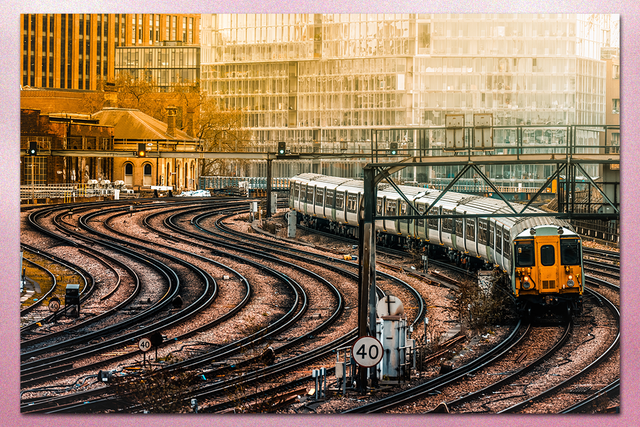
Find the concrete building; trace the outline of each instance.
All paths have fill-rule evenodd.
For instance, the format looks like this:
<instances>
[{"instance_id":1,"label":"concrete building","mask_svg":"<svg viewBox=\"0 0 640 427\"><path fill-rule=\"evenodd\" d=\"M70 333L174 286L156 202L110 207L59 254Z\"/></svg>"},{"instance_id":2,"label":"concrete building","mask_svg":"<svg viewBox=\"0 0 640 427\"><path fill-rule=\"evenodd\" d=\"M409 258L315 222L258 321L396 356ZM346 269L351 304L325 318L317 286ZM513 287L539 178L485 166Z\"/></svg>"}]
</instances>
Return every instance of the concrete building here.
<instances>
[{"instance_id":1,"label":"concrete building","mask_svg":"<svg viewBox=\"0 0 640 427\"><path fill-rule=\"evenodd\" d=\"M338 146L351 150L370 145L371 129L378 130L378 148L385 149L387 142L398 142L402 148L417 148L417 128L429 128L429 145L436 148L444 144L444 118L446 114L464 113L466 125L471 125L474 113L492 113L497 126L537 126L604 125L606 121L606 66L599 51L616 37L609 18L597 19L590 15L560 14L249 14L245 15L203 15L201 39L202 59L202 86L226 108L242 109L245 113L245 126L253 130L254 145L273 152L278 141L285 141L292 152L308 150L312 146L335 152ZM276 174L285 176L304 171L343 175L357 175L362 163L357 161L282 164ZM487 172L494 177L547 177L551 168L528 166L496 166ZM564 144L565 138L561 129L532 129L524 133L524 141L531 146ZM411 180L452 176L454 171L445 168L441 170L404 170L405 178ZM495 144L507 148L516 135L516 128L497 130L494 135ZM597 147L598 135L588 131L578 131L577 144ZM256 164L255 175L265 175L262 165Z\"/></svg>"}]
</instances>

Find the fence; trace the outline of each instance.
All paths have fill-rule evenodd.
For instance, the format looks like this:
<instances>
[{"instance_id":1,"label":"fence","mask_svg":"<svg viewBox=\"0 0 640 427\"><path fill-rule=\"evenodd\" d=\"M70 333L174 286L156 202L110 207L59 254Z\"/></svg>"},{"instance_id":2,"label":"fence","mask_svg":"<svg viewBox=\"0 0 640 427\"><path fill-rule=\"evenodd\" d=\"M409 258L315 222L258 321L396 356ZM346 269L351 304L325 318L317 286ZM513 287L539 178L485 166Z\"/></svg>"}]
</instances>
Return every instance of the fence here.
<instances>
[{"instance_id":1,"label":"fence","mask_svg":"<svg viewBox=\"0 0 640 427\"><path fill-rule=\"evenodd\" d=\"M201 176L199 180L199 188L204 189L212 189L217 190L231 187L238 188L242 187L248 190L266 190L267 186L267 177L234 177L212 176ZM272 178L272 190L287 190L289 187L289 178Z\"/></svg>"}]
</instances>

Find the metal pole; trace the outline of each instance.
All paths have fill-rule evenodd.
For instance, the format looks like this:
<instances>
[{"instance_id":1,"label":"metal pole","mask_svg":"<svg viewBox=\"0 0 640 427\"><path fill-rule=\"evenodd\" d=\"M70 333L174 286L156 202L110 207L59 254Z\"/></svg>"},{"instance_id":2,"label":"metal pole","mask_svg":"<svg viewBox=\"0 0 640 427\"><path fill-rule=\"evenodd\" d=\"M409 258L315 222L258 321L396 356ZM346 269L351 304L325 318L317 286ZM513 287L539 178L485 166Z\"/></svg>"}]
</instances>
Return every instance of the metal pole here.
<instances>
[{"instance_id":1,"label":"metal pole","mask_svg":"<svg viewBox=\"0 0 640 427\"><path fill-rule=\"evenodd\" d=\"M374 218L377 194L376 195L377 186L375 180L375 170L370 167L364 167L364 218L362 219L364 235L363 238L363 251L362 286L364 293L368 289L369 297L369 330L371 336L375 336L376 320L376 290L375 273L376 269L375 260L375 222ZM371 387L377 387L377 374L375 366L370 368ZM361 331L364 325L360 325Z\"/></svg>"},{"instance_id":2,"label":"metal pole","mask_svg":"<svg viewBox=\"0 0 640 427\"><path fill-rule=\"evenodd\" d=\"M272 214L271 210L272 188L272 160L268 158L267 163L267 171L266 194L266 199L267 207L266 218L270 218Z\"/></svg>"}]
</instances>

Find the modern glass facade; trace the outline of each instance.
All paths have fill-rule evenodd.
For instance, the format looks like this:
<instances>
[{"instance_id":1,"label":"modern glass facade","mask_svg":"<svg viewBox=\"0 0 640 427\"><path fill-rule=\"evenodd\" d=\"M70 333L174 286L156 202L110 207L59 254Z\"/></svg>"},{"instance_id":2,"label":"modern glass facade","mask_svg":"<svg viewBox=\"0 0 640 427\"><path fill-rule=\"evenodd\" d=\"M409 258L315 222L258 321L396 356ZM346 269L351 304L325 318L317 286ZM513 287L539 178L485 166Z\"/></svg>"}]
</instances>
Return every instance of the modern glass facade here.
<instances>
[{"instance_id":1,"label":"modern glass facade","mask_svg":"<svg viewBox=\"0 0 640 427\"><path fill-rule=\"evenodd\" d=\"M182 46L174 42L169 42L164 46L142 47L116 47L115 70L116 76L127 71L134 79L144 79L148 81L155 81L161 91L169 91L171 87L181 82L195 82L200 79L200 46Z\"/></svg>"},{"instance_id":2,"label":"modern glass facade","mask_svg":"<svg viewBox=\"0 0 640 427\"><path fill-rule=\"evenodd\" d=\"M613 36L606 21L589 15L553 14L251 14L247 15L202 15L202 86L225 107L245 110L245 126L252 129L256 144L273 151L277 141L286 141L289 147L301 150L315 143L325 149L341 142L351 148L365 144L371 137L371 130L406 129L387 133L381 142L396 140L413 149L418 128L442 127L446 114L463 113L467 125L471 125L475 113L493 113L495 126L558 125L605 125L606 68L599 51ZM524 138L531 143L561 143L563 139L559 132L532 131ZM506 144L515 137L515 130L503 129L495 132L495 145ZM578 145L598 145L598 137L585 131L578 134ZM444 131L429 132L432 147L442 143ZM493 175L507 175L496 170Z\"/></svg>"}]
</instances>

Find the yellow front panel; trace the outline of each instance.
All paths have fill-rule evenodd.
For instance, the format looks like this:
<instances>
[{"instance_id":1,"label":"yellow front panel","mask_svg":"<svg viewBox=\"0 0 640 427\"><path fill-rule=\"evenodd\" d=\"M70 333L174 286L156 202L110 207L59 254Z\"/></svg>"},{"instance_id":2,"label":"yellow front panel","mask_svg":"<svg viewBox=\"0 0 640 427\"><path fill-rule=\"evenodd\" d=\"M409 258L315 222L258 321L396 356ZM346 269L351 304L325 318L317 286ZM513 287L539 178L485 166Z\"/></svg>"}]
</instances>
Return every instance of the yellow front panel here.
<instances>
[{"instance_id":1,"label":"yellow front panel","mask_svg":"<svg viewBox=\"0 0 640 427\"><path fill-rule=\"evenodd\" d=\"M560 286L558 273L560 265L559 238L554 236L544 236L535 238L536 256L536 266L538 271L536 283L540 293L556 293ZM543 265L552 263L553 261L553 265Z\"/></svg>"}]
</instances>

